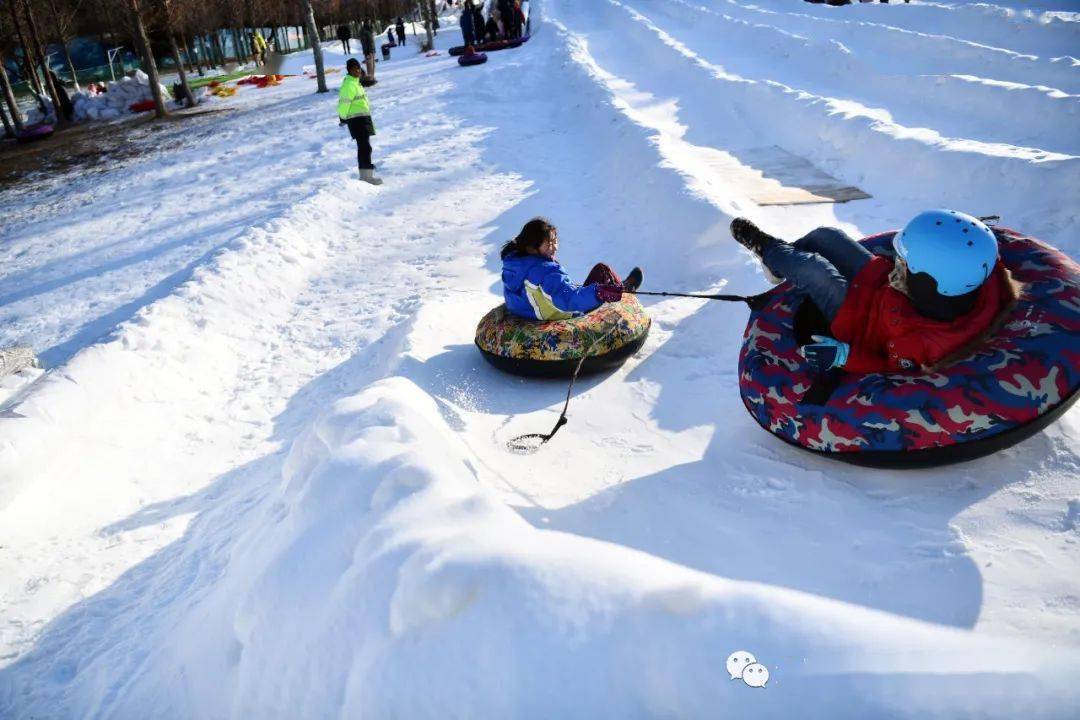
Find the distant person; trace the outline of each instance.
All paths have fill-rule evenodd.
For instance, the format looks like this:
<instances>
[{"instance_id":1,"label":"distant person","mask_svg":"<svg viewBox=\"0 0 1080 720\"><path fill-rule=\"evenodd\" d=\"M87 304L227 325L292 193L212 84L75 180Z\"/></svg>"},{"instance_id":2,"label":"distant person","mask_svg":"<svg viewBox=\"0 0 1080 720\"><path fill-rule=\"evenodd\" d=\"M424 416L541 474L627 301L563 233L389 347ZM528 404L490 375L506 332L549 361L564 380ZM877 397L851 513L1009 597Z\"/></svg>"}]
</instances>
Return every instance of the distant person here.
<instances>
[{"instance_id":1,"label":"distant person","mask_svg":"<svg viewBox=\"0 0 1080 720\"><path fill-rule=\"evenodd\" d=\"M514 0L514 4L512 10L512 39L520 39L522 36L522 30L524 26L525 20L520 0Z\"/></svg>"},{"instance_id":2,"label":"distant person","mask_svg":"<svg viewBox=\"0 0 1080 720\"><path fill-rule=\"evenodd\" d=\"M497 0L497 4L503 37L508 40L513 28L513 9L512 0Z\"/></svg>"},{"instance_id":3,"label":"distant person","mask_svg":"<svg viewBox=\"0 0 1080 720\"><path fill-rule=\"evenodd\" d=\"M351 54L351 32L347 24L340 24L337 29L337 36L342 45L344 54Z\"/></svg>"},{"instance_id":4,"label":"distant person","mask_svg":"<svg viewBox=\"0 0 1080 720\"><path fill-rule=\"evenodd\" d=\"M375 80L375 39L373 26L371 20L365 20L362 26L360 39L367 69L367 74L370 79Z\"/></svg>"},{"instance_id":5,"label":"distant person","mask_svg":"<svg viewBox=\"0 0 1080 720\"><path fill-rule=\"evenodd\" d=\"M491 15L489 17L485 26L485 36L488 41L494 41L499 39L499 27L495 16L497 12L493 10Z\"/></svg>"},{"instance_id":6,"label":"distant person","mask_svg":"<svg viewBox=\"0 0 1080 720\"><path fill-rule=\"evenodd\" d=\"M483 42L485 38L485 25L482 7L483 2L481 1L480 5L474 5L472 9L474 33L478 42Z\"/></svg>"},{"instance_id":7,"label":"distant person","mask_svg":"<svg viewBox=\"0 0 1080 720\"><path fill-rule=\"evenodd\" d=\"M403 45L406 43L405 24L402 18L398 16L396 24L396 32L398 44Z\"/></svg>"},{"instance_id":8,"label":"distant person","mask_svg":"<svg viewBox=\"0 0 1080 720\"><path fill-rule=\"evenodd\" d=\"M266 62L267 48L267 43L260 31L256 29L252 36L252 45L255 57L255 64L262 67Z\"/></svg>"},{"instance_id":9,"label":"distant person","mask_svg":"<svg viewBox=\"0 0 1080 720\"><path fill-rule=\"evenodd\" d=\"M339 92L338 109L339 121L348 127L351 136L357 144L357 155L360 180L375 185L380 185L384 181L374 175L375 165L372 164L370 137L376 134L368 98L361 82L362 69L359 61L351 57L346 64L347 75L343 79Z\"/></svg>"},{"instance_id":10,"label":"distant person","mask_svg":"<svg viewBox=\"0 0 1080 720\"><path fill-rule=\"evenodd\" d=\"M466 0L465 5L459 17L459 23L462 33L464 46L468 47L476 44L476 40L474 30L474 18L472 10L472 0Z\"/></svg>"}]
</instances>

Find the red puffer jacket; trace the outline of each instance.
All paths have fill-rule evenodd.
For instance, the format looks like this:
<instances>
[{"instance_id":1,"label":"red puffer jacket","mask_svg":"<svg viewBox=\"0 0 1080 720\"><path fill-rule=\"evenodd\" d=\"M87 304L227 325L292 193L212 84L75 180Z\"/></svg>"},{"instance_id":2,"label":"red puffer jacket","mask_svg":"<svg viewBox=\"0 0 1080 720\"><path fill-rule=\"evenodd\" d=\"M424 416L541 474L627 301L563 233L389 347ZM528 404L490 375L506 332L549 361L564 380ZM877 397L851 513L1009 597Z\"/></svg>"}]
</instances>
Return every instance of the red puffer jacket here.
<instances>
[{"instance_id":1,"label":"red puffer jacket","mask_svg":"<svg viewBox=\"0 0 1080 720\"><path fill-rule=\"evenodd\" d=\"M1016 296L1009 274L999 260L988 279L981 286L975 305L969 313L949 322L933 320L920 315L906 295L890 285L889 276L894 266L892 257L876 256L858 273L849 286L847 295L831 325L834 337L849 344L851 349L844 370L856 373L866 373L911 370L933 366L972 343L989 330L1003 310L1008 308Z\"/></svg>"}]
</instances>

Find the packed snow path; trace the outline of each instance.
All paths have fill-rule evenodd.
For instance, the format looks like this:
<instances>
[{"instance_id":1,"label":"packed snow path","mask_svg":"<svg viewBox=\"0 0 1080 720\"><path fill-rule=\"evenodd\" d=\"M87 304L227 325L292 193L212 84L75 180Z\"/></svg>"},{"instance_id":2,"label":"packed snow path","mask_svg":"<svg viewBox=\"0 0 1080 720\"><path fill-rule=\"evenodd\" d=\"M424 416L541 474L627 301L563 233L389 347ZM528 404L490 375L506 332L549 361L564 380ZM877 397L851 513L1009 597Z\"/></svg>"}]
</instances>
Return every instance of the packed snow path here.
<instances>
[{"instance_id":1,"label":"packed snow path","mask_svg":"<svg viewBox=\"0 0 1080 720\"><path fill-rule=\"evenodd\" d=\"M833 717L971 712L1057 716L1074 695L1038 695L1028 677L1009 685L993 675L1031 669L1034 656L1075 672L1080 635L1078 410L1023 445L985 460L939 471L896 473L862 471L795 452L762 432L740 406L735 367L745 316L741 309L689 300L650 304L655 326L645 350L615 374L582 382L566 429L541 453L523 458L504 451L508 437L551 427L563 386L502 377L483 364L471 343L476 320L499 299L497 246L537 213L559 225L564 265L581 274L598 258L624 270L641 263L652 289L756 291L764 285L756 266L728 238L726 224L740 213L789 238L824 223L862 234L898 226L917 210L940 205L993 214L1078 256L1077 63L1077 17L937 4L827 8L787 2L695 2L691 0L548 1L541 31L520 51L497 53L481 69L403 53L378 68L375 159L388 184L375 189L356 182L353 144L333 119L334 97L312 95L306 78L239 95L237 108L164 131L168 144L86 177L60 176L1 195L0 338L33 343L53 368L0 421L0 716L135 716L168 707L174 717L386 714L483 716L714 715L717 707L782 713L810 693ZM724 171L748 149L774 144L799 154L875 197L849 205L758 209ZM724 675L724 658L739 648L769 659L773 680L757 697ZM955 695L913 677L914 669L950 676ZM447 18L444 46L459 41Z\"/></svg>"}]
</instances>

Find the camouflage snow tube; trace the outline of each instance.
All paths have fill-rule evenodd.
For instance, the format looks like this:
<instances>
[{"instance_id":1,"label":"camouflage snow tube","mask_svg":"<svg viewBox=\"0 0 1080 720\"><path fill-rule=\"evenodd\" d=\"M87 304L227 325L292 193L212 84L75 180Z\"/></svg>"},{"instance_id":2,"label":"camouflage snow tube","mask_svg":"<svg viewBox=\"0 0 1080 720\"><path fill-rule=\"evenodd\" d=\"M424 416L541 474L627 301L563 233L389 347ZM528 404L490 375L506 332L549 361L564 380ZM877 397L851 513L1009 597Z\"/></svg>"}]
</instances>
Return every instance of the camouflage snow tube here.
<instances>
[{"instance_id":1,"label":"camouflage snow tube","mask_svg":"<svg viewBox=\"0 0 1080 720\"><path fill-rule=\"evenodd\" d=\"M620 366L644 344L652 322L635 296L625 294L620 302L605 304L588 314L570 319L543 322L521 318L506 312L505 305L500 305L486 314L477 327L475 342L485 359L500 370L515 374L536 377L566 377L572 374L583 354L587 356L581 367L581 374L595 373Z\"/></svg>"},{"instance_id":2,"label":"camouflage snow tube","mask_svg":"<svg viewBox=\"0 0 1080 720\"><path fill-rule=\"evenodd\" d=\"M797 348L828 326L814 304L785 283L769 293L768 301L750 316L739 359L740 391L745 407L761 426L787 443L857 464L880 467L925 467L972 459L998 451L1035 434L1061 416L1076 399L1080 378L1080 267L1062 253L1034 239L1009 230L996 229L1001 258L1022 287L1017 303L1001 327L968 357L931 373L921 372L859 375L841 373L813 377ZM892 232L863 240L870 250L880 252L891 246Z\"/></svg>"}]
</instances>

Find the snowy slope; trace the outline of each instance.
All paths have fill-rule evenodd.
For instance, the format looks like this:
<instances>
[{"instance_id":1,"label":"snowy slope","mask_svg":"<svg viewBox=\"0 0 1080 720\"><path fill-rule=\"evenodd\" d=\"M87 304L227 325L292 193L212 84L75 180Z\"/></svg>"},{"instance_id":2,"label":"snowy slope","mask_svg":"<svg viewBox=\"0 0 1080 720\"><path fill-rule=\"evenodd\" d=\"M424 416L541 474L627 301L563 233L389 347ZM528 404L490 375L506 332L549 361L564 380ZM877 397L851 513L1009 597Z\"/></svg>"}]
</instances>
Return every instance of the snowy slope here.
<instances>
[{"instance_id":1,"label":"snowy slope","mask_svg":"<svg viewBox=\"0 0 1080 720\"><path fill-rule=\"evenodd\" d=\"M545 20L531 42L476 69L401 52L378 69L376 161L389 182L376 189L355 182L353 148L333 117L333 97L313 96L306 78L240 94L234 110L204 120L195 136L87 178L65 177L1 196L3 339L33 342L54 367L0 422L0 717L601 716L713 717L724 711L779 717L1065 717L1080 701L1068 679L1080 671L1079 412L998 457L935 472L867 472L796 453L759 430L739 403L734 366L745 315L734 308L682 300L650 304L655 329L643 352L615 374L580 383L567 428L537 456L509 455L505 439L552 425L563 388L494 374L470 344L476 319L498 299L496 246L540 212L560 226L562 262L580 273L598 258L622 268L641 263L653 289L760 289L760 272L725 234L731 216L744 213L789 238L821 223L866 233L897 226L923 206L990 212L1077 255L1076 62L1078 17L987 5L922 4L833 8L800 3L673 0L546 1L537 8ZM763 145L781 145L875 196L849 205L759 208L720 170ZM753 651L772 676L760 691L728 679L723 662L733 650ZM460 41L448 16L439 45Z\"/></svg>"}]
</instances>

